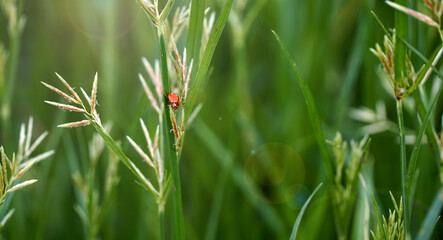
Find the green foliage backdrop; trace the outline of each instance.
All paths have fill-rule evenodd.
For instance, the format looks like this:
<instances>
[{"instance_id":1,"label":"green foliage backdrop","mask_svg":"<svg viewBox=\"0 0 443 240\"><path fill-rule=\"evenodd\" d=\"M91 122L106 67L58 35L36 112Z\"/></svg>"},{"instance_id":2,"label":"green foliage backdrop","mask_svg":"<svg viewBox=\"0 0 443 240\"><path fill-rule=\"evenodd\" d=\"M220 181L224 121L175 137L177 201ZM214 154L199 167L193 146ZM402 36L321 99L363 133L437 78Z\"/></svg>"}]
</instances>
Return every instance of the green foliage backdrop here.
<instances>
[{"instance_id":1,"label":"green foliage backdrop","mask_svg":"<svg viewBox=\"0 0 443 240\"><path fill-rule=\"evenodd\" d=\"M382 1L370 0L254 0L235 0L229 19L215 51L206 85L201 89L191 89L202 94L203 108L186 135L180 166L183 206L187 239L289 239L296 218L304 203L319 183L327 181L326 171L311 125L306 104L293 72L270 29L279 34L299 68L313 94L327 139L333 139L338 130L347 141L364 137L363 124L350 117L350 109L363 106L374 110L379 102L385 102L387 119L396 124L395 100L383 88L378 60L368 49L381 41L384 33L371 14L372 9L389 29L394 27L394 10ZM76 200L72 175L75 170L86 171L88 164L87 145L94 131L92 127L65 129L55 128L61 123L81 120L77 115L46 105L43 100L59 101L40 81L60 86L54 71L59 73L73 86L82 87L89 93L95 72L99 75L98 108L104 122L113 121L111 135L120 141L126 154L151 178L156 178L139 160L137 153L127 143L126 134L141 142L144 138L139 126L139 112L151 131L155 132L156 122L145 121L155 114L144 93L137 76L139 72L146 75L141 58L154 59L160 56L155 30L136 1L110 0L50 0L30 1L24 0L23 12L27 19L21 41L16 82L12 95L10 126L2 131L1 143L9 156L17 147L20 125L32 115L34 119L34 132L50 131L49 136L37 151L56 150L55 155L33 167L25 178L39 178L38 182L15 194L11 205L16 211L3 230L3 239L84 239L84 229L74 207ZM119 169L120 181L113 195L109 213L98 233L101 239L158 239L157 209L154 198L136 183L132 174L120 162ZM389 191L399 200L401 195L400 159L397 126L393 125L372 135L370 150L362 170L370 183L384 214L393 208ZM298 233L299 239L335 239L334 219L330 202L332 197L324 185L313 199L304 214ZM412 231L417 231L440 186L438 174L430 148L425 143L420 153L418 166L420 173L413 202ZM411 30L409 40L424 55L429 57L439 42L438 32L424 24L410 18ZM412 104L405 107L405 122L407 133L414 134L420 127ZM172 203L170 198L166 210L166 239L173 239ZM99 183L104 183L108 152L106 150L97 167ZM438 101L432 122L437 132L441 131L442 102ZM9 44L6 19L2 12L0 16L0 41ZM225 1L207 0L205 4L219 15ZM352 239L360 239L358 233L358 218L351 221ZM440 239L443 234L443 224L438 221L432 239ZM176 0L174 7L188 5L188 0ZM357 206L364 204L364 197L360 193L356 197ZM433 77L424 86L428 93L432 87ZM422 60L413 57L413 63L421 66ZM412 1L414 6L423 7L422 1ZM375 218L371 214L371 229L375 228ZM181 50L186 44L183 39L178 42Z\"/></svg>"}]
</instances>

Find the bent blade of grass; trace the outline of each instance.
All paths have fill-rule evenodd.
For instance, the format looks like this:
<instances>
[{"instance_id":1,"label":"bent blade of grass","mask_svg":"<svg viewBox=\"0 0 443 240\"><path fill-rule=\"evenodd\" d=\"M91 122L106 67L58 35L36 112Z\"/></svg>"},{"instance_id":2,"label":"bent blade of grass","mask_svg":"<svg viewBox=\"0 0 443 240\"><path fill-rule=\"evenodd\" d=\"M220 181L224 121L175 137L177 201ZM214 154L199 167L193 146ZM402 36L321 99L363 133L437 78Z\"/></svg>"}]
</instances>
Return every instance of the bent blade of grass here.
<instances>
[{"instance_id":1,"label":"bent blade of grass","mask_svg":"<svg viewBox=\"0 0 443 240\"><path fill-rule=\"evenodd\" d=\"M314 196L323 184L324 183L320 183L312 193L304 204L301 210L298 215L294 224L292 232L290 238L290 240L295 240L300 223L304 213L307 207Z\"/></svg>"},{"instance_id":2,"label":"bent blade of grass","mask_svg":"<svg viewBox=\"0 0 443 240\"><path fill-rule=\"evenodd\" d=\"M425 240L429 239L432 235L433 230L435 226L435 224L439 217L438 217L442 209L443 205L443 188L440 188L439 192L437 193L431 206L427 213L425 218L422 223L418 232L417 240Z\"/></svg>"},{"instance_id":3,"label":"bent blade of grass","mask_svg":"<svg viewBox=\"0 0 443 240\"><path fill-rule=\"evenodd\" d=\"M209 68L210 64L212 58L217 44L219 40L227 21L233 4L233 0L227 0L213 28L211 33L198 69L196 75L194 79L191 83L189 95L189 99L185 108L185 117L189 116L192 111L199 100L199 96L198 89L203 87Z\"/></svg>"},{"instance_id":4,"label":"bent blade of grass","mask_svg":"<svg viewBox=\"0 0 443 240\"><path fill-rule=\"evenodd\" d=\"M302 76L300 71L286 48L278 35L275 31L271 30L276 38L285 55L297 77L298 83L303 93L304 97L308 110L309 115L316 139L320 149L328 176L329 180L333 180L334 176L333 173L331 159L330 161L328 150L325 139L324 132L323 132L318 112L311 92L305 81Z\"/></svg>"},{"instance_id":5,"label":"bent blade of grass","mask_svg":"<svg viewBox=\"0 0 443 240\"><path fill-rule=\"evenodd\" d=\"M191 3L191 8L188 33L186 41L186 48L188 52L188 59L194 59L195 62L198 63L199 54L199 50L201 43L201 38L203 30L203 24L205 13L205 4L206 0L193 0Z\"/></svg>"}]
</instances>

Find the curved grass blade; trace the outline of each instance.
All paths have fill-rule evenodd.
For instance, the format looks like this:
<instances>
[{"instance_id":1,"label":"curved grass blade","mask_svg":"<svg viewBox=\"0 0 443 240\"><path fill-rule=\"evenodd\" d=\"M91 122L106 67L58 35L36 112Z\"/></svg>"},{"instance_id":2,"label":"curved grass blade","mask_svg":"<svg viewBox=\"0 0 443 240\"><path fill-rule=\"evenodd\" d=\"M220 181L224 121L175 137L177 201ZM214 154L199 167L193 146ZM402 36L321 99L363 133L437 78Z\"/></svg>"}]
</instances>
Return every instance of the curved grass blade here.
<instances>
[{"instance_id":1,"label":"curved grass blade","mask_svg":"<svg viewBox=\"0 0 443 240\"><path fill-rule=\"evenodd\" d=\"M275 31L271 30L276 38L282 49L284 54L289 62L291 66L297 77L298 83L303 93L305 101L307 105L308 110L315 136L321 152L326 170L328 175L329 180L333 180L334 177L333 174L332 166L327 147L318 112L311 92L305 81L302 76L300 71L278 35Z\"/></svg>"},{"instance_id":2,"label":"curved grass blade","mask_svg":"<svg viewBox=\"0 0 443 240\"><path fill-rule=\"evenodd\" d=\"M433 230L435 226L435 224L438 219L443 206L443 188L440 188L439 192L437 193L431 206L427 213L425 218L421 225L421 226L418 232L417 240L425 240L429 239L432 235Z\"/></svg>"},{"instance_id":3,"label":"curved grass blade","mask_svg":"<svg viewBox=\"0 0 443 240\"><path fill-rule=\"evenodd\" d=\"M297 217L295 222L293 228L290 238L290 240L295 240L300 223L304 213L307 207L314 196L323 184L324 183L320 183L306 201L303 206Z\"/></svg>"},{"instance_id":4,"label":"curved grass blade","mask_svg":"<svg viewBox=\"0 0 443 240\"><path fill-rule=\"evenodd\" d=\"M378 229L381 231L383 238L383 239L387 239L385 233L383 229L383 225L381 213L380 213L378 205L372 192L368 186L367 185L362 175L363 174L359 174L359 177L362 184L365 190L370 194L376 217Z\"/></svg>"},{"instance_id":5,"label":"curved grass blade","mask_svg":"<svg viewBox=\"0 0 443 240\"><path fill-rule=\"evenodd\" d=\"M187 104L185 108L185 116L190 116L190 114L193 110L199 98L198 89L202 87L206 78L209 69L210 63L214 53L217 44L219 40L229 16L231 8L233 4L233 0L227 0L213 29L211 33L199 67L194 80L191 83L189 97Z\"/></svg>"}]
</instances>

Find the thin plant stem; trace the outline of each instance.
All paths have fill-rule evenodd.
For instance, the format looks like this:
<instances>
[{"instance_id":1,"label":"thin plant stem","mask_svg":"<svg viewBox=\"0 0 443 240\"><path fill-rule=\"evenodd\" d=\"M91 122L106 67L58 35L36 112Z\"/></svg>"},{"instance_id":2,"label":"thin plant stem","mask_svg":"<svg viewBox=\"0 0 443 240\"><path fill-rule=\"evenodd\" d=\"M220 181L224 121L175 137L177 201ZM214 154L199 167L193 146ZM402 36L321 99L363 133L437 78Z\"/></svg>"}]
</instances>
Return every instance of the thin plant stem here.
<instances>
[{"instance_id":1,"label":"thin plant stem","mask_svg":"<svg viewBox=\"0 0 443 240\"><path fill-rule=\"evenodd\" d=\"M164 240L165 239L164 224L164 204L162 203L158 205L158 212L159 230L159 238L160 240Z\"/></svg>"},{"instance_id":2,"label":"thin plant stem","mask_svg":"<svg viewBox=\"0 0 443 240\"><path fill-rule=\"evenodd\" d=\"M163 115L164 123L162 127L163 129L163 143L164 153L168 163L170 165L173 183L173 203L175 224L176 238L181 240L186 238L185 237L182 204L181 191L180 175L179 174L178 161L176 153L174 136L170 131L172 128L172 124L170 116L169 105L169 101L165 95L164 97L164 108ZM167 61L167 54L163 26L159 26L159 38L161 54L161 62L162 82L164 91L170 92Z\"/></svg>"},{"instance_id":3,"label":"thin plant stem","mask_svg":"<svg viewBox=\"0 0 443 240\"><path fill-rule=\"evenodd\" d=\"M405 133L403 118L402 100L400 95L397 98L397 114L399 127L400 141L401 172L401 178L402 194L404 202L404 216L405 238L406 240L410 239L410 218L409 220L410 209L406 183L407 179L407 173ZM407 49L405 44L401 41L396 41L395 46L395 81L399 83L402 88L406 87L403 81L403 77L406 73L406 65ZM407 28L408 24L407 15L399 11L395 11L395 33L399 38L406 39L407 37ZM396 0L395 2L400 5L405 6L407 5L407 0Z\"/></svg>"},{"instance_id":4,"label":"thin plant stem","mask_svg":"<svg viewBox=\"0 0 443 240\"><path fill-rule=\"evenodd\" d=\"M404 212L405 228L405 232L406 236L405 239L409 239L410 234L409 230L410 224L410 218L409 220L410 213L410 209L409 200L407 192L407 173L406 152L405 133L403 115L402 100L400 99L396 101L397 109L397 113L399 129L400 141L400 147L401 169L401 182L402 194L404 201Z\"/></svg>"},{"instance_id":5,"label":"thin plant stem","mask_svg":"<svg viewBox=\"0 0 443 240\"><path fill-rule=\"evenodd\" d=\"M88 211L89 222L88 231L88 239L90 240L94 240L96 237L96 231L95 224L96 222L94 218L95 207L94 204L94 183L95 178L96 164L91 161L89 165L88 176L88 198L88 205L87 203Z\"/></svg>"}]
</instances>

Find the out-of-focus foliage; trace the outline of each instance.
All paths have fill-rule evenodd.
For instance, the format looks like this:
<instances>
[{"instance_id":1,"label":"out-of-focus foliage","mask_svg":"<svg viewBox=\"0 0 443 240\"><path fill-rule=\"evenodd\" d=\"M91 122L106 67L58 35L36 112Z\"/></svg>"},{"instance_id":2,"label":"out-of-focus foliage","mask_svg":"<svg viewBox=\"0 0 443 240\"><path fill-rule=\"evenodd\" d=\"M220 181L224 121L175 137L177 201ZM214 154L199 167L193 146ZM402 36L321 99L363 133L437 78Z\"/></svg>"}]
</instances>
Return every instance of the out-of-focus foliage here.
<instances>
[{"instance_id":1,"label":"out-of-focus foliage","mask_svg":"<svg viewBox=\"0 0 443 240\"><path fill-rule=\"evenodd\" d=\"M277 32L297 64L313 94L323 125L326 139L333 139L338 130L345 140L361 139L370 125L372 142L362 170L385 216L389 216L388 209L393 207L389 190L397 200L401 197L399 148L396 127L395 102L380 79L383 74L378 59L368 50L378 42L382 42L384 33L370 13L372 9L388 28L393 27L394 10L382 1L368 0L241 0L235 0L231 15L215 51L206 86L196 90L203 94L203 108L185 136L180 168L186 235L188 239L257 239L288 239L297 216L304 203L318 184L324 181L327 189L326 173L310 122L303 96L292 71L271 31ZM76 169L88 169L88 143L93 133L92 127L67 130L55 128L59 124L78 121L78 115L60 111L46 104L42 100L58 101L55 95L43 86L40 81L53 85L59 81L53 72L59 72L74 87L91 86L95 71L100 73L98 105L102 118L113 122L112 137L121 140L121 147L131 159L139 159L124 137L129 134L138 144L145 141L139 126L139 118L156 114L145 96L137 75L145 70L141 58L156 59L160 54L155 31L136 1L98 0L24 0L22 10L27 19L21 41L17 76L11 102L10 133L19 132L20 123L33 115L35 132L50 131L48 138L39 148L56 150L55 156L35 166L26 174L30 178L39 178L38 182L16 193L12 205L15 212L3 230L3 239L81 239L85 236L83 226L74 208L76 187L71 177ZM154 197L134 182L134 177L125 167L118 168L120 180L113 194L108 213L97 235L104 239L158 239L157 209ZM413 201L412 231L416 233L439 188L438 174L430 147L425 143L421 149L418 165L420 172ZM320 189L307 208L297 232L298 239L336 239L330 192ZM411 18L410 42L426 56L430 56L440 40L437 30ZM414 135L420 127L414 107L405 100L405 122L407 135ZM8 50L10 43L6 15L0 13L0 40ZM97 162L97 177L102 187L106 176L108 153L104 153ZM0 143L11 157L20 136L16 134L8 134ZM348 110L363 107L369 112L377 113L372 122L358 122L354 117L368 120L355 111L352 119ZM432 122L437 132L441 131L442 104L438 101ZM224 1L206 0L206 5L219 14ZM438 221L432 239L440 239L443 234L443 224ZM426 92L431 92L434 80L432 75L423 87ZM155 179L148 167L136 162L145 175ZM364 199L357 194L355 211L359 212ZM189 0L176 0L172 13L178 6L189 5ZM416 9L424 9L423 1L412 1ZM172 216L170 200L166 208L166 220ZM412 62L418 69L424 63L412 56ZM155 132L156 123L145 122L150 132ZM352 235L360 237L358 227L350 226ZM371 229L375 229L375 218L371 215ZM173 228L173 222L167 221L166 229ZM176 43L182 50L186 41Z\"/></svg>"}]
</instances>

